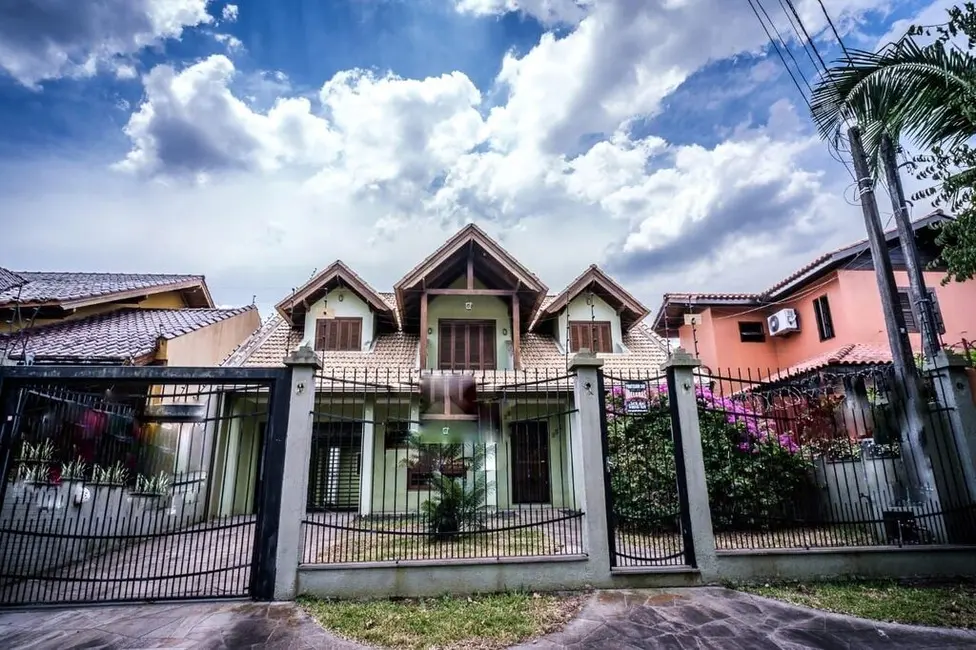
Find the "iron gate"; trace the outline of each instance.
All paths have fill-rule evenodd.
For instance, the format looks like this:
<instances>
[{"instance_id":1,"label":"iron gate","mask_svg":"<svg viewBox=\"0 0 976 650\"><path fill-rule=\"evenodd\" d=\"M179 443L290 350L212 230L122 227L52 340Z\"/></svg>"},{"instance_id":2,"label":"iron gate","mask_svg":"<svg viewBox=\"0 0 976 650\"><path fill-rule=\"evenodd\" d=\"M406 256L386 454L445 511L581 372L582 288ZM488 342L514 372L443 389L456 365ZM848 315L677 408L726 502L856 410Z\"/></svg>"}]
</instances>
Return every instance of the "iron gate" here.
<instances>
[{"instance_id":1,"label":"iron gate","mask_svg":"<svg viewBox=\"0 0 976 650\"><path fill-rule=\"evenodd\" d=\"M142 601L211 598L271 598L280 493L274 486L282 480L290 375L288 369L33 366L0 368L0 605Z\"/></svg>"},{"instance_id":2,"label":"iron gate","mask_svg":"<svg viewBox=\"0 0 976 650\"><path fill-rule=\"evenodd\" d=\"M610 559L612 567L696 566L692 541L679 426L668 376L633 372L611 375L600 370L598 378L601 401L601 427L603 443Z\"/></svg>"}]
</instances>

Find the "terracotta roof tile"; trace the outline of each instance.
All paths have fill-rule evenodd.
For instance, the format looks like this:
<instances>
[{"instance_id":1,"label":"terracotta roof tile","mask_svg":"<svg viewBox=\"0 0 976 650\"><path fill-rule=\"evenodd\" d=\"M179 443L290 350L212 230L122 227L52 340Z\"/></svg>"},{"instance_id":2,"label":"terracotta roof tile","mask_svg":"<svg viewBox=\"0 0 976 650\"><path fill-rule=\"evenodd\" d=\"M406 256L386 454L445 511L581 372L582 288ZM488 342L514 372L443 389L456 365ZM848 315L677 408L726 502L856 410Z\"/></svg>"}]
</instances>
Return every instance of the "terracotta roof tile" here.
<instances>
[{"instance_id":1,"label":"terracotta roof tile","mask_svg":"<svg viewBox=\"0 0 976 650\"><path fill-rule=\"evenodd\" d=\"M8 349L12 359L23 359L27 354L38 358L99 359L123 362L141 357L154 352L159 338L172 339L257 308L248 306L234 309L126 309L34 328L0 338L0 345Z\"/></svg>"},{"instance_id":2,"label":"terracotta roof tile","mask_svg":"<svg viewBox=\"0 0 976 650\"><path fill-rule=\"evenodd\" d=\"M375 369L409 371L417 370L419 362L419 336L399 332L379 336L372 351L365 352L333 352L319 353L325 372L329 369L358 370L366 371ZM292 329L280 316L274 315L249 340L244 342L223 364L230 366L280 366L287 355L298 347L302 341L303 332ZM605 359L605 367L614 370L656 371L666 358L666 349L662 340L641 323L623 336L623 343L628 349L629 353L600 355ZM522 336L522 367L529 371L556 371L565 372L567 360L552 337L528 332Z\"/></svg>"},{"instance_id":3,"label":"terracotta roof tile","mask_svg":"<svg viewBox=\"0 0 976 650\"><path fill-rule=\"evenodd\" d=\"M162 287L179 283L205 281L201 275L138 274L50 272L16 272L25 282L21 288L0 290L0 303L16 300L27 303L32 302L56 302L76 300L137 290Z\"/></svg>"},{"instance_id":4,"label":"terracotta roof tile","mask_svg":"<svg viewBox=\"0 0 976 650\"><path fill-rule=\"evenodd\" d=\"M9 290L10 289L23 285L25 282L24 278L17 274L4 268L0 267L0 294Z\"/></svg>"},{"instance_id":5,"label":"terracotta roof tile","mask_svg":"<svg viewBox=\"0 0 976 650\"><path fill-rule=\"evenodd\" d=\"M887 364L893 362L890 350L883 346L866 344L848 344L810 358L774 374L769 377L769 381L775 381L829 367L842 366L877 365Z\"/></svg>"}]
</instances>

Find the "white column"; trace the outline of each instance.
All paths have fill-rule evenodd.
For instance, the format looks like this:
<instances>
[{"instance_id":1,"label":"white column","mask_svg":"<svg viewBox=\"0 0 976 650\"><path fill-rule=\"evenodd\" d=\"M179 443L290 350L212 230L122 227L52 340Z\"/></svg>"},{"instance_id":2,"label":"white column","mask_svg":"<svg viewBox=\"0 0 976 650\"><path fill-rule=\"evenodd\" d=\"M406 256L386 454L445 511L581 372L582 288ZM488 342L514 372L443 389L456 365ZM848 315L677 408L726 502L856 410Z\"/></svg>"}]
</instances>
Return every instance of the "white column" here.
<instances>
[{"instance_id":1,"label":"white column","mask_svg":"<svg viewBox=\"0 0 976 650\"><path fill-rule=\"evenodd\" d=\"M359 507L360 515L365 516L370 515L372 510L372 493L374 466L375 434L374 416L375 412L375 401L373 397L366 397L364 402L361 458L360 467L360 498Z\"/></svg>"},{"instance_id":2,"label":"white column","mask_svg":"<svg viewBox=\"0 0 976 650\"><path fill-rule=\"evenodd\" d=\"M302 551L302 520L306 510L308 477L311 446L315 390L314 373L321 366L314 353L308 346L300 348L285 359L284 363L292 369L292 379L289 393L290 399L283 477L281 492L281 506L276 554L276 569L274 596L276 600L293 600L297 595L297 573Z\"/></svg>"}]
</instances>

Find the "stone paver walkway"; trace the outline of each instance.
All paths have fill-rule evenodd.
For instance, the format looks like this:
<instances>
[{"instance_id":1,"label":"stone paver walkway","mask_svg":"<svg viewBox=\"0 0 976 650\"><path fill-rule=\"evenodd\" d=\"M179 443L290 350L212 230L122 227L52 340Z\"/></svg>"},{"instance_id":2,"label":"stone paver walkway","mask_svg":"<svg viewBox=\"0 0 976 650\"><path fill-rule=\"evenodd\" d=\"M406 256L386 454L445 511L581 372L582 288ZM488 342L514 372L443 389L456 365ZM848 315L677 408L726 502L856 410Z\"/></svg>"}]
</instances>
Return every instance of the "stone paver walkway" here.
<instances>
[{"instance_id":1,"label":"stone paver walkway","mask_svg":"<svg viewBox=\"0 0 976 650\"><path fill-rule=\"evenodd\" d=\"M565 630L517 647L521 650L582 649L612 649L831 650L928 650L976 650L976 632L933 629L878 623L806 609L718 587L690 589L597 592ZM340 640L326 632L292 604L221 603L194 603L22 611L0 613L0 649L60 650L105 649L307 650L352 650L363 647Z\"/></svg>"},{"instance_id":2,"label":"stone paver walkway","mask_svg":"<svg viewBox=\"0 0 976 650\"><path fill-rule=\"evenodd\" d=\"M0 613L0 649L37 650L121 650L125 649L180 650L352 650L360 646L340 640L326 632L298 608L288 603L268 604L230 602L225 604L203 603L188 603L168 605L145 605L21 611Z\"/></svg>"},{"instance_id":3,"label":"stone paver walkway","mask_svg":"<svg viewBox=\"0 0 976 650\"><path fill-rule=\"evenodd\" d=\"M715 650L850 650L895 649L918 650L930 649L953 650L976 649L976 633L888 624L816 611L723 588L695 588L670 590L604 591L594 595L577 618L562 631L517 648L521 649L546 650L558 648L631 650L636 649Z\"/></svg>"}]
</instances>

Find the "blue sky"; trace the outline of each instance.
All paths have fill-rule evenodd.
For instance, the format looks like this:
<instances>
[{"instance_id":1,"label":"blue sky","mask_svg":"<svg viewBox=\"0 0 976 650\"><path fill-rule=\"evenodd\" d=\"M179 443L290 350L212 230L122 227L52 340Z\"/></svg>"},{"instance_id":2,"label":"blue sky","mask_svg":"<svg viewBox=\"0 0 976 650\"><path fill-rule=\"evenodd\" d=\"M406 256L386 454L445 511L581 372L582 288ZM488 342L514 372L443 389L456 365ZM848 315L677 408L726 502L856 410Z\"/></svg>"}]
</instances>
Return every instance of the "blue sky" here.
<instances>
[{"instance_id":1,"label":"blue sky","mask_svg":"<svg viewBox=\"0 0 976 650\"><path fill-rule=\"evenodd\" d=\"M477 221L558 291L590 263L605 265L653 309L664 291L760 289L823 249L861 236L860 212L843 199L850 178L814 136L803 102L744 0L335 0L241 0L231 3L196 0L29 1L0 9L0 207L6 236L0 265L16 269L204 273L222 305L257 301L264 310L318 269L340 257L380 290L388 287L466 220ZM939 16L949 3L912 0L827 0L849 46L870 48L915 17ZM828 61L839 55L816 0L796 4ZM764 1L785 37L792 34L779 1ZM808 78L814 71L794 40L790 45Z\"/></svg>"}]
</instances>

